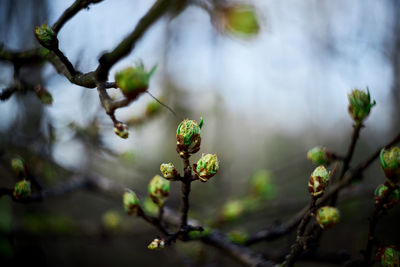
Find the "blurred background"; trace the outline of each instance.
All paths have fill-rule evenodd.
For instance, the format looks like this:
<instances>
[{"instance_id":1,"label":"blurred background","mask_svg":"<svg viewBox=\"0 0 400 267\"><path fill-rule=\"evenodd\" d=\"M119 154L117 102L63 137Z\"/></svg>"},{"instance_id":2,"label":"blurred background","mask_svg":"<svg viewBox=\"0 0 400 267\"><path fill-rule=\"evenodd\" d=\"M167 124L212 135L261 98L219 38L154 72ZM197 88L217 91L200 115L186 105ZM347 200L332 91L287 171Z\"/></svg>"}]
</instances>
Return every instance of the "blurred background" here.
<instances>
[{"instance_id":1,"label":"blurred background","mask_svg":"<svg viewBox=\"0 0 400 267\"><path fill-rule=\"evenodd\" d=\"M53 105L43 105L33 92L18 93L0 104L0 186L12 188L17 180L10 167L10 160L17 156L23 157L30 172L48 188L71 178L71 172L99 174L126 185L139 194L144 203L149 180L159 172L160 163L172 162L181 170L182 164L175 150L175 129L182 118L204 119L201 151L192 158L196 162L202 153L217 153L220 160L220 173L208 182L193 184L190 216L226 232L233 232L240 236L249 235L277 221L285 221L308 203L307 180L314 167L306 158L307 150L318 145L324 145L341 155L345 154L351 138L352 121L347 111L347 95L353 88L368 89L377 103L366 121L359 140L352 166L366 158L380 146L388 142L400 129L400 1L346 0L273 1L255 0L241 2L254 5L259 27L256 31L243 35L225 31L219 27L219 16L201 7L206 1L199 1L158 21L140 40L131 54L113 67L108 80L113 81L115 72L141 61L149 69L155 65L159 66L150 83L150 92L177 112L179 119L145 93L128 107L117 111L117 118L130 124L130 136L126 141L113 133L113 124L100 105L97 91L73 85L65 77L58 75L50 64L22 67L20 77L32 84L42 84L53 96ZM159 252L149 251L146 246L159 232L141 220L124 214L120 200L88 192L79 192L40 203L24 205L14 203L7 197L0 198L0 258L7 264L38 263L42 266L128 266L155 266L161 263L167 266L241 266L216 250L196 242L178 243ZM65 25L58 35L61 50L81 72L87 72L96 68L101 54L112 49L132 30L154 1L106 0L80 12ZM385 180L376 161L364 175L363 180L343 192L339 206L343 219L336 228L325 232L320 246L331 251L342 249L356 257L365 245L369 215L373 208L373 190ZM73 1L51 0L0 0L0 43L9 49L20 51L39 46L33 35L34 26L46 23L52 25ZM400 214L396 206L379 224L377 233L386 244L400 245L400 229L394 225ZM0 87L5 88L13 83L13 66L0 60ZM261 243L253 247L260 252L291 245L293 235L272 243ZM180 204L179 184L173 184L167 206L178 209ZM257 180L267 181L257 201L251 198L257 191ZM324 263L302 262L297 266L328 266ZM115 99L122 96L116 89L109 91Z\"/></svg>"}]
</instances>

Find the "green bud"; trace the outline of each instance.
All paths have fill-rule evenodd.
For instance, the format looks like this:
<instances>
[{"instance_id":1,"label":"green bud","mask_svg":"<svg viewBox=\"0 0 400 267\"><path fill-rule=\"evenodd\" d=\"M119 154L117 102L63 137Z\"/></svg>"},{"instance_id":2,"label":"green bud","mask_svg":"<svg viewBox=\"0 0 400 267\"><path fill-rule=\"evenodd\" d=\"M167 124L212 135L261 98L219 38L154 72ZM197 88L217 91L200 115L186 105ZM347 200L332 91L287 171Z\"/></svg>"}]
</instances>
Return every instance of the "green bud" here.
<instances>
[{"instance_id":1,"label":"green bud","mask_svg":"<svg viewBox=\"0 0 400 267\"><path fill-rule=\"evenodd\" d=\"M212 229L208 227L204 227L202 231L198 230L193 230L188 233L188 236L190 240L196 240L207 236L211 233Z\"/></svg>"},{"instance_id":2,"label":"green bud","mask_svg":"<svg viewBox=\"0 0 400 267\"><path fill-rule=\"evenodd\" d=\"M219 164L218 159L216 154L212 155L213 154L202 154L202 157L198 160L197 164L194 164L195 173L197 174L199 178L202 182L206 182L218 172L219 168Z\"/></svg>"},{"instance_id":3,"label":"green bud","mask_svg":"<svg viewBox=\"0 0 400 267\"><path fill-rule=\"evenodd\" d=\"M151 199L150 197L146 197L143 201L143 208L145 209L146 213L150 213L148 214L155 216L159 213L159 206L154 203Z\"/></svg>"},{"instance_id":4,"label":"green bud","mask_svg":"<svg viewBox=\"0 0 400 267\"><path fill-rule=\"evenodd\" d=\"M193 154L200 150L201 136L201 127L203 123L203 119L201 118L200 126L195 120L186 119L179 124L177 130L176 139L177 137L177 151L181 156L185 156L186 152Z\"/></svg>"},{"instance_id":5,"label":"green bud","mask_svg":"<svg viewBox=\"0 0 400 267\"><path fill-rule=\"evenodd\" d=\"M164 163L160 165L160 170L163 175L163 177L169 180L174 180L180 176L174 165L171 163Z\"/></svg>"},{"instance_id":6,"label":"green bud","mask_svg":"<svg viewBox=\"0 0 400 267\"><path fill-rule=\"evenodd\" d=\"M222 210L222 219L225 221L232 221L237 219L243 214L244 210L244 206L242 202L243 201L237 200L232 200L234 201L230 201L225 204Z\"/></svg>"},{"instance_id":7,"label":"green bud","mask_svg":"<svg viewBox=\"0 0 400 267\"><path fill-rule=\"evenodd\" d=\"M307 158L314 164L319 165L328 165L331 163L332 159L332 154L328 152L326 148L324 147L315 147L311 149L310 149L307 154Z\"/></svg>"},{"instance_id":8,"label":"green bud","mask_svg":"<svg viewBox=\"0 0 400 267\"><path fill-rule=\"evenodd\" d=\"M336 208L328 206L325 206L318 209L316 218L318 223L322 229L324 229L332 227L336 225L339 221L340 217L339 210Z\"/></svg>"},{"instance_id":9,"label":"green bud","mask_svg":"<svg viewBox=\"0 0 400 267\"><path fill-rule=\"evenodd\" d=\"M127 213L129 215L137 214L140 208L140 204L139 200L137 196L133 191L129 190L127 190L123 195L123 201L124 209Z\"/></svg>"},{"instance_id":10,"label":"green bud","mask_svg":"<svg viewBox=\"0 0 400 267\"><path fill-rule=\"evenodd\" d=\"M247 241L248 237L248 234L246 232L239 230L236 230L232 231L227 234L228 240L234 243L239 244L243 244Z\"/></svg>"},{"instance_id":11,"label":"green bud","mask_svg":"<svg viewBox=\"0 0 400 267\"><path fill-rule=\"evenodd\" d=\"M58 46L58 40L56 34L51 27L46 24L41 25L43 26L36 26L35 29L35 35L40 44L46 48L51 50L52 49Z\"/></svg>"},{"instance_id":12,"label":"green bud","mask_svg":"<svg viewBox=\"0 0 400 267\"><path fill-rule=\"evenodd\" d=\"M382 263L380 264L384 267L396 267L400 266L400 251L394 246L388 246L386 247L380 247L378 250L377 255L377 259Z\"/></svg>"},{"instance_id":13,"label":"green bud","mask_svg":"<svg viewBox=\"0 0 400 267\"><path fill-rule=\"evenodd\" d=\"M259 33L260 27L254 6L243 4L231 4L233 5L226 6L222 8L221 13L220 19L226 32L243 37L251 37Z\"/></svg>"},{"instance_id":14,"label":"green bud","mask_svg":"<svg viewBox=\"0 0 400 267\"><path fill-rule=\"evenodd\" d=\"M136 66L127 68L115 74L115 80L117 87L121 89L122 93L129 99L134 99L148 89L150 77L153 75L156 69L156 66L152 68L149 73L145 68L142 62L136 64Z\"/></svg>"},{"instance_id":15,"label":"green bud","mask_svg":"<svg viewBox=\"0 0 400 267\"><path fill-rule=\"evenodd\" d=\"M376 203L378 203L383 197L386 193L389 188L386 185L382 184L376 188L376 189L374 193L374 198ZM386 204L387 208L391 208L393 206L398 203L400 197L399 190L397 189L393 191L387 200Z\"/></svg>"},{"instance_id":16,"label":"green bud","mask_svg":"<svg viewBox=\"0 0 400 267\"><path fill-rule=\"evenodd\" d=\"M161 105L156 101L152 101L154 102L151 102L147 104L145 112L147 116L151 116L156 114L160 112L161 108Z\"/></svg>"},{"instance_id":17,"label":"green bud","mask_svg":"<svg viewBox=\"0 0 400 267\"><path fill-rule=\"evenodd\" d=\"M110 231L117 229L120 225L122 220L120 214L117 212L112 210L108 210L110 211L105 212L102 217L102 223L105 228Z\"/></svg>"},{"instance_id":18,"label":"green bud","mask_svg":"<svg viewBox=\"0 0 400 267\"><path fill-rule=\"evenodd\" d=\"M169 196L170 186L170 182L167 180L158 175L157 175L153 177L148 186L148 190L150 197L151 198L153 202L161 207Z\"/></svg>"},{"instance_id":19,"label":"green bud","mask_svg":"<svg viewBox=\"0 0 400 267\"><path fill-rule=\"evenodd\" d=\"M355 122L360 122L360 123L369 115L371 108L377 103L374 101L371 102L370 94L368 88L367 88L366 92L355 89L348 95L349 105L349 112L350 114L353 118Z\"/></svg>"},{"instance_id":20,"label":"green bud","mask_svg":"<svg viewBox=\"0 0 400 267\"><path fill-rule=\"evenodd\" d=\"M47 105L51 105L53 102L53 98L52 96L43 86L39 85L34 88L34 89L36 93L37 97L38 97L42 104Z\"/></svg>"},{"instance_id":21,"label":"green bud","mask_svg":"<svg viewBox=\"0 0 400 267\"><path fill-rule=\"evenodd\" d=\"M129 137L129 130L128 126L124 123L120 122L118 122L114 124L114 130L115 134L116 134L121 137L121 138L126 139Z\"/></svg>"},{"instance_id":22,"label":"green bud","mask_svg":"<svg viewBox=\"0 0 400 267\"><path fill-rule=\"evenodd\" d=\"M314 170L311 175L308 184L308 190L310 194L314 197L318 197L322 195L329 182L329 178L330 174L326 169L325 167L321 165Z\"/></svg>"},{"instance_id":23,"label":"green bud","mask_svg":"<svg viewBox=\"0 0 400 267\"><path fill-rule=\"evenodd\" d=\"M266 199L270 199L271 198L275 195L276 191L276 185L271 182L271 174L269 171L261 169L261 170L256 171L253 175L251 181L251 190L254 195L262 197Z\"/></svg>"},{"instance_id":24,"label":"green bud","mask_svg":"<svg viewBox=\"0 0 400 267\"><path fill-rule=\"evenodd\" d=\"M399 181L400 177L400 148L396 146L394 147L393 147L389 150L382 149L380 153L380 160L381 166L385 174L386 178L392 182L396 183Z\"/></svg>"},{"instance_id":25,"label":"green bud","mask_svg":"<svg viewBox=\"0 0 400 267\"><path fill-rule=\"evenodd\" d=\"M24 199L30 196L31 192L31 185L30 181L24 180L21 181L16 183L14 188L13 195L17 200Z\"/></svg>"},{"instance_id":26,"label":"green bud","mask_svg":"<svg viewBox=\"0 0 400 267\"><path fill-rule=\"evenodd\" d=\"M159 250L164 248L165 244L165 243L163 239L155 238L148 246L149 249L152 250Z\"/></svg>"},{"instance_id":27,"label":"green bud","mask_svg":"<svg viewBox=\"0 0 400 267\"><path fill-rule=\"evenodd\" d=\"M18 157L11 159L11 166L16 175L20 177L24 177L26 176L25 165L23 159L19 157Z\"/></svg>"}]
</instances>

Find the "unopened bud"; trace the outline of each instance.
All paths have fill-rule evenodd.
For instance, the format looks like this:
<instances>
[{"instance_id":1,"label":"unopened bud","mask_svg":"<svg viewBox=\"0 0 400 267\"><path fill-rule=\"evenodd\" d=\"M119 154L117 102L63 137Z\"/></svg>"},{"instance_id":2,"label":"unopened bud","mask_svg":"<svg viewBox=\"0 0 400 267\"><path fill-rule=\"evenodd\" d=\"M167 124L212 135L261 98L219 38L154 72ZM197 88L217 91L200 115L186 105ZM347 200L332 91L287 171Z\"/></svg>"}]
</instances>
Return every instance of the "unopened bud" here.
<instances>
[{"instance_id":1,"label":"unopened bud","mask_svg":"<svg viewBox=\"0 0 400 267\"><path fill-rule=\"evenodd\" d=\"M124 123L120 122L118 122L114 124L114 130L115 134L116 134L121 137L121 138L126 139L129 137L129 130L128 126Z\"/></svg>"},{"instance_id":2,"label":"unopened bud","mask_svg":"<svg viewBox=\"0 0 400 267\"><path fill-rule=\"evenodd\" d=\"M380 153L380 160L381 166L384 172L386 177L390 182L397 183L400 179L400 148L398 147L393 147L389 150L382 149Z\"/></svg>"},{"instance_id":3,"label":"unopened bud","mask_svg":"<svg viewBox=\"0 0 400 267\"><path fill-rule=\"evenodd\" d=\"M340 217L339 210L336 208L328 206L325 206L318 209L317 212L316 218L318 223L322 229L324 229L332 227L336 225L339 221Z\"/></svg>"},{"instance_id":4,"label":"unopened bud","mask_svg":"<svg viewBox=\"0 0 400 267\"><path fill-rule=\"evenodd\" d=\"M17 200L24 199L30 196L31 192L31 185L30 181L24 180L21 181L16 183L14 188L13 195Z\"/></svg>"},{"instance_id":5,"label":"unopened bud","mask_svg":"<svg viewBox=\"0 0 400 267\"><path fill-rule=\"evenodd\" d=\"M34 88L34 89L36 93L37 97L38 97L42 104L47 105L51 105L53 102L53 98L52 96L43 86L39 85Z\"/></svg>"},{"instance_id":6,"label":"unopened bud","mask_svg":"<svg viewBox=\"0 0 400 267\"><path fill-rule=\"evenodd\" d=\"M349 112L350 114L353 118L355 122L362 122L369 114L371 109L376 103L375 101L371 101L370 93L369 92L368 87L366 91L367 92L356 89L355 89L348 95L349 105Z\"/></svg>"},{"instance_id":7,"label":"unopened bud","mask_svg":"<svg viewBox=\"0 0 400 267\"><path fill-rule=\"evenodd\" d=\"M120 225L121 223L121 217L119 213L115 211L111 210L106 212L105 212L102 217L102 223L105 228L106 229L110 231L116 230Z\"/></svg>"},{"instance_id":8,"label":"unopened bud","mask_svg":"<svg viewBox=\"0 0 400 267\"><path fill-rule=\"evenodd\" d=\"M139 200L137 196L133 191L129 190L127 190L123 195L123 201L124 209L127 213L129 215L137 214L139 210L140 206L140 204Z\"/></svg>"},{"instance_id":9,"label":"unopened bud","mask_svg":"<svg viewBox=\"0 0 400 267\"><path fill-rule=\"evenodd\" d=\"M400 266L400 251L394 246L388 246L386 247L380 247L378 250L377 255L377 259L382 263L380 264L384 267L396 267Z\"/></svg>"},{"instance_id":10,"label":"unopened bud","mask_svg":"<svg viewBox=\"0 0 400 267\"><path fill-rule=\"evenodd\" d=\"M149 184L148 189L149 194L154 203L160 206L162 206L168 197L169 196L170 186L170 182L167 180L158 175L157 175L152 178L152 179Z\"/></svg>"},{"instance_id":11,"label":"unopened bud","mask_svg":"<svg viewBox=\"0 0 400 267\"><path fill-rule=\"evenodd\" d=\"M314 197L318 197L322 195L329 182L329 173L324 166L318 166L312 173L309 180L308 185L308 190L310 194Z\"/></svg>"},{"instance_id":12,"label":"unopened bud","mask_svg":"<svg viewBox=\"0 0 400 267\"><path fill-rule=\"evenodd\" d=\"M163 175L163 177L169 180L174 180L180 176L174 165L171 163L164 163L160 165L160 170Z\"/></svg>"},{"instance_id":13,"label":"unopened bud","mask_svg":"<svg viewBox=\"0 0 400 267\"><path fill-rule=\"evenodd\" d=\"M328 152L326 148L325 147L321 147L317 146L319 147L315 147L309 150L307 154L307 158L314 164L319 165L329 165L332 161L332 154Z\"/></svg>"},{"instance_id":14,"label":"unopened bud","mask_svg":"<svg viewBox=\"0 0 400 267\"><path fill-rule=\"evenodd\" d=\"M154 102L151 102L147 104L145 112L147 116L151 116L157 114L161 109L161 105L156 101L152 101Z\"/></svg>"},{"instance_id":15,"label":"unopened bud","mask_svg":"<svg viewBox=\"0 0 400 267\"><path fill-rule=\"evenodd\" d=\"M18 177L24 178L26 176L25 165L23 159L19 157L18 157L11 159L11 166L13 170Z\"/></svg>"},{"instance_id":16,"label":"unopened bud","mask_svg":"<svg viewBox=\"0 0 400 267\"><path fill-rule=\"evenodd\" d=\"M224 206L222 210L222 217L223 221L232 221L237 219L243 214L244 210L244 206L241 200L233 200L228 202L224 205Z\"/></svg>"},{"instance_id":17,"label":"unopened bud","mask_svg":"<svg viewBox=\"0 0 400 267\"><path fill-rule=\"evenodd\" d=\"M181 156L187 152L193 154L199 151L201 142L201 129L203 122L202 117L199 125L195 120L186 119L179 124L177 130L176 139L177 137L177 151Z\"/></svg>"},{"instance_id":18,"label":"unopened bud","mask_svg":"<svg viewBox=\"0 0 400 267\"><path fill-rule=\"evenodd\" d=\"M247 241L248 237L248 234L245 232L241 230L236 230L232 231L227 234L228 240L234 243L239 244L243 244Z\"/></svg>"},{"instance_id":19,"label":"unopened bud","mask_svg":"<svg viewBox=\"0 0 400 267\"><path fill-rule=\"evenodd\" d=\"M251 189L252 193L256 196L259 196L265 199L269 199L273 197L276 193L277 189L276 185L272 182L271 174L268 170L260 169L262 170L257 170L253 175L251 181Z\"/></svg>"},{"instance_id":20,"label":"unopened bud","mask_svg":"<svg viewBox=\"0 0 400 267\"><path fill-rule=\"evenodd\" d=\"M56 47L58 46L58 40L56 34L51 27L46 24L41 25L43 26L36 26L35 29L35 35L40 44L46 48L51 50Z\"/></svg>"},{"instance_id":21,"label":"unopened bud","mask_svg":"<svg viewBox=\"0 0 400 267\"><path fill-rule=\"evenodd\" d=\"M152 68L148 73L144 66L141 62L135 65L137 66L127 68L115 74L115 80L117 87L121 89L122 93L129 99L134 99L148 89L150 77L152 76L156 69L156 66Z\"/></svg>"},{"instance_id":22,"label":"unopened bud","mask_svg":"<svg viewBox=\"0 0 400 267\"><path fill-rule=\"evenodd\" d=\"M242 37L251 37L255 35L260 31L260 27L256 13L255 9L252 5L238 4L233 4L231 5L223 6L219 12L220 16L218 17L219 21L218 21L223 28L222 28L225 32Z\"/></svg>"},{"instance_id":23,"label":"unopened bud","mask_svg":"<svg viewBox=\"0 0 400 267\"><path fill-rule=\"evenodd\" d=\"M148 246L149 249L152 250L159 250L164 248L165 244L165 243L163 239L155 238Z\"/></svg>"},{"instance_id":24,"label":"unopened bud","mask_svg":"<svg viewBox=\"0 0 400 267\"><path fill-rule=\"evenodd\" d=\"M374 198L376 203L377 203L385 196L387 191L388 191L389 187L381 183L376 189L374 193ZM397 189L393 191L387 199L386 204L387 208L391 208L392 207L396 204L398 203L400 197L399 190Z\"/></svg>"},{"instance_id":25,"label":"unopened bud","mask_svg":"<svg viewBox=\"0 0 400 267\"><path fill-rule=\"evenodd\" d=\"M202 182L206 182L207 181L217 173L219 169L219 164L218 159L216 154L212 155L213 154L203 154L202 156L194 166L195 168L195 172L198 176L199 178Z\"/></svg>"}]
</instances>

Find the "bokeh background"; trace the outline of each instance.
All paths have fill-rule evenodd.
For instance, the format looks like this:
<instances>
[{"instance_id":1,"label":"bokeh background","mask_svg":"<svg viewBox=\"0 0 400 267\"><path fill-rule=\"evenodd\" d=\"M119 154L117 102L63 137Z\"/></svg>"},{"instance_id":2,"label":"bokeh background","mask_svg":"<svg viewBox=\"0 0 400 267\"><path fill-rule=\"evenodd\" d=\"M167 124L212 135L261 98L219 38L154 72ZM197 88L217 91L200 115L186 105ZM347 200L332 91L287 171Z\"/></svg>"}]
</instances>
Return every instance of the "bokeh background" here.
<instances>
[{"instance_id":1,"label":"bokeh background","mask_svg":"<svg viewBox=\"0 0 400 267\"><path fill-rule=\"evenodd\" d=\"M18 155L24 158L31 172L49 188L70 178L68 170L84 173L96 173L127 185L144 198L147 194L147 183L159 170L160 163L171 162L181 168L181 163L175 151L175 130L181 118L204 119L201 150L194 160L202 153L217 153L220 160L220 173L206 184L194 183L191 197L191 216L225 231L239 231L250 234L277 221L289 218L308 202L307 180L314 167L306 158L307 150L317 145L323 145L340 154L345 154L351 138L352 121L347 111L347 94L354 88L369 89L377 104L366 121L355 154L353 166L392 138L400 130L400 1L349 0L272 1L254 0L250 2L255 7L260 25L260 33L244 37L226 33L215 27L214 17L198 6L189 6L179 14L162 18L143 36L132 53L113 67L110 76L112 82L115 72L142 60L148 68L157 65L157 71L151 81L149 91L177 112L179 119L160 105L154 115L146 117L148 105L155 101L146 94L126 108L117 111L117 118L131 122L129 140L121 139L113 133L113 125L100 105L97 91L72 85L50 65L22 68L22 76L33 84L42 83L54 97L52 106L44 106L33 93L15 94L10 100L0 103L0 186L12 187L16 181L9 164L10 159ZM234 266L239 265L212 248L195 242L177 244L156 253L147 249L147 244L159 233L141 220L125 215L119 200L87 192L80 192L41 203L25 205L16 204L6 197L0 198L0 256L6 264L38 263L42 266L157 266ZM80 71L87 72L97 67L99 55L114 47L132 30L154 1L107 0L79 13L65 25L58 35L60 48ZM330 251L342 249L356 256L365 245L368 225L367 217L373 208L373 189L385 179L376 162L366 172L361 182L344 191L339 205L343 220L335 229L325 232L320 246ZM33 35L33 27L46 22L51 25L73 1L51 0L0 0L0 43L12 50L24 50L39 46ZM262 199L250 208L246 207L238 218L222 222L221 217L227 204L245 199L252 195L252 181L259 175L268 177L268 187ZM396 225L400 212L397 206L379 223L378 234L387 244L400 245L400 232ZM3 89L12 83L12 65L0 61L0 85ZM260 252L288 246L292 240L292 236L272 243L262 243L253 247ZM179 184L172 184L172 191L167 206L180 208ZM298 266L328 266L324 263L302 262ZM111 94L117 98L121 95L115 90Z\"/></svg>"}]
</instances>

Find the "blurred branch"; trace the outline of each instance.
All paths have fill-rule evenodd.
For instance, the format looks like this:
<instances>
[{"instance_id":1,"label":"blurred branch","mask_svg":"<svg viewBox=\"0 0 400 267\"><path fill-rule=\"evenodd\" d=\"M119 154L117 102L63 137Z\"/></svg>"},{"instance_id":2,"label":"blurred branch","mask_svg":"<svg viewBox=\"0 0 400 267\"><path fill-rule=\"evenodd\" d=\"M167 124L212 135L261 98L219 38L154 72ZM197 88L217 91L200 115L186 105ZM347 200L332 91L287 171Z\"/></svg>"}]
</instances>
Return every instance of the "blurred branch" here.
<instances>
[{"instance_id":1,"label":"blurred branch","mask_svg":"<svg viewBox=\"0 0 400 267\"><path fill-rule=\"evenodd\" d=\"M52 27L55 32L58 33L65 23L78 13L79 11L83 9L88 8L89 5L93 3L98 3L104 1L102 0L76 0L71 6L64 11L60 18L56 21Z\"/></svg>"}]
</instances>

